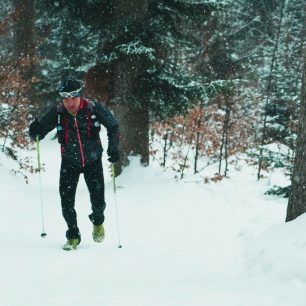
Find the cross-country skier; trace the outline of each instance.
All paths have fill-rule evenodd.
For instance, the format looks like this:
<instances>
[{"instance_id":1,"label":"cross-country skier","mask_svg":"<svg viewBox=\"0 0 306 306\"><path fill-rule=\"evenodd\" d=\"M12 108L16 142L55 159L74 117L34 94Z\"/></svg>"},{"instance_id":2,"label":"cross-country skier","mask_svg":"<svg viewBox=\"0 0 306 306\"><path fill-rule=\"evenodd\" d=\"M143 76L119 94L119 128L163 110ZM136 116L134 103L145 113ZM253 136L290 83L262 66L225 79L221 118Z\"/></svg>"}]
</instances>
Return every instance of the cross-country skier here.
<instances>
[{"instance_id":1,"label":"cross-country skier","mask_svg":"<svg viewBox=\"0 0 306 306\"><path fill-rule=\"evenodd\" d=\"M92 235L95 242L102 242L104 238L104 229L103 225L104 219L105 202L104 195L104 181L101 157L103 151L99 133L101 124L107 129L108 141L108 147L107 152L110 162L115 164L119 159L119 152L118 148L119 140L118 125L117 121L112 114L102 103L89 100L81 96L81 83L70 76L62 82L59 91L60 96L64 99L58 104L54 104L30 124L29 134L32 140L41 140L51 131L56 127L57 131L58 140L61 146L61 154L62 160L61 164L59 188L61 200L62 213L68 227L66 234L67 241L63 248L65 250L75 250L82 239L80 233L77 223L77 215L75 209L75 198L76 190L80 174L83 173L90 195L92 213L88 216L93 225L93 230Z\"/></svg>"}]
</instances>

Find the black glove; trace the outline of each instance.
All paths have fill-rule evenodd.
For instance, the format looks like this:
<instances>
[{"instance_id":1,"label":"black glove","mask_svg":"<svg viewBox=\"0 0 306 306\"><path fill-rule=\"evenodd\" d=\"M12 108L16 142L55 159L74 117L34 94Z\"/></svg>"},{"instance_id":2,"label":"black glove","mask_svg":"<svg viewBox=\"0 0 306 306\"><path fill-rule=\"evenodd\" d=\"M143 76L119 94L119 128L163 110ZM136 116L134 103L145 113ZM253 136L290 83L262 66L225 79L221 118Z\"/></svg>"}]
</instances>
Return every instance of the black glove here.
<instances>
[{"instance_id":1,"label":"black glove","mask_svg":"<svg viewBox=\"0 0 306 306\"><path fill-rule=\"evenodd\" d=\"M114 163L120 160L120 158L119 149L116 147L109 147L107 151L108 157L109 155L108 161L112 163Z\"/></svg>"},{"instance_id":2,"label":"black glove","mask_svg":"<svg viewBox=\"0 0 306 306\"><path fill-rule=\"evenodd\" d=\"M42 132L42 127L40 123L39 123L37 119L36 119L30 124L29 131L29 135L32 140L35 141L36 141L38 137L38 141L39 140L43 139Z\"/></svg>"}]
</instances>

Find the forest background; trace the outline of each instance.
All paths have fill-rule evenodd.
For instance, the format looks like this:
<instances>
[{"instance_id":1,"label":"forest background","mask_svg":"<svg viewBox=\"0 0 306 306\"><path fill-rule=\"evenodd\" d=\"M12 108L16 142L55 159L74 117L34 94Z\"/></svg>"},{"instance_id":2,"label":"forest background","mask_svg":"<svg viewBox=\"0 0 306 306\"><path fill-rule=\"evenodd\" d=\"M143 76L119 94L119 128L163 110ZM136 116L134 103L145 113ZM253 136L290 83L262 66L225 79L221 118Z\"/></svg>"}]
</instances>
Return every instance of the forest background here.
<instances>
[{"instance_id":1,"label":"forest background","mask_svg":"<svg viewBox=\"0 0 306 306\"><path fill-rule=\"evenodd\" d=\"M27 134L28 125L39 112L50 104L60 101L57 90L61 80L72 74L84 83L83 92L86 96L106 103L114 112L120 123L122 138L120 150L122 159L116 167L118 175L129 162L128 155L140 155L142 166L147 166L151 158L159 159L161 167L171 166L182 179L187 170L199 173L212 163L218 163L218 172L212 177L203 177L203 182L221 180L229 175L228 164L235 161L230 157L239 158L240 154L258 168L258 180L273 169L282 167L288 176L298 177L295 188L276 186L269 192L293 197L289 191L295 189L295 198L304 199L301 193L306 177L303 157L306 141L296 141L306 119L302 117L305 98L305 72L305 5L303 0L280 1L272 0L233 1L151 0L105 0L95 1L3 0L0 5L0 35L1 39L0 56L0 128L1 150L20 163L20 173L26 177L26 171L36 171L28 159L17 155L20 149L29 149L33 146ZM290 204L289 220L306 211L306 204ZM294 161L296 168L303 172L294 176ZM276 145L282 149L276 153L272 148Z\"/></svg>"}]
</instances>

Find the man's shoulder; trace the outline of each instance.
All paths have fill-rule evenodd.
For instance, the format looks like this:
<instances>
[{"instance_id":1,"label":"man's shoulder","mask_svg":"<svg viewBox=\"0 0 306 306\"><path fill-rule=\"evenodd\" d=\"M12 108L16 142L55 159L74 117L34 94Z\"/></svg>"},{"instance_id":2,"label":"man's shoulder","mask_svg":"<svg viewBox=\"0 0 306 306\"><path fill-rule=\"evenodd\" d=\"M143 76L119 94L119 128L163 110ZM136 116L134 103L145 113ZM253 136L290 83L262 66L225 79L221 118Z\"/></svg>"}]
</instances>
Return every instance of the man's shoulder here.
<instances>
[{"instance_id":1,"label":"man's shoulder","mask_svg":"<svg viewBox=\"0 0 306 306\"><path fill-rule=\"evenodd\" d=\"M83 97L83 99L85 99L88 103L88 107L91 111L100 110L107 109L107 106L101 101L95 100L88 98Z\"/></svg>"}]
</instances>

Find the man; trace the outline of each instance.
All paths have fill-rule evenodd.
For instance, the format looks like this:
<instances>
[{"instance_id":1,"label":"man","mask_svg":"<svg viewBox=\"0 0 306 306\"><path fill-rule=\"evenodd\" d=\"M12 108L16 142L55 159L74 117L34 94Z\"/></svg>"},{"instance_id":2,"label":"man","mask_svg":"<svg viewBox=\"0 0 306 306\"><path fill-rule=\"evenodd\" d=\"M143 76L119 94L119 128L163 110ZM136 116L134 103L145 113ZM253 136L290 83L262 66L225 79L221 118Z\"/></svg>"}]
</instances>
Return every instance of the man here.
<instances>
[{"instance_id":1,"label":"man","mask_svg":"<svg viewBox=\"0 0 306 306\"><path fill-rule=\"evenodd\" d=\"M104 219L105 202L104 197L104 181L101 157L103 151L99 133L101 124L107 129L108 141L108 148L107 153L109 157L109 161L113 163L119 160L119 153L118 146L119 142L118 123L111 113L103 104L86 99L80 95L81 88L81 84L73 78L70 77L63 81L59 90L59 94L64 99L57 105L53 105L41 116L33 121L30 125L29 133L32 140L41 140L48 133L56 127L57 131L58 140L61 146L61 154L62 160L61 164L59 188L61 200L62 213L68 227L66 234L67 241L63 248L65 250L75 250L82 239L77 224L77 217L75 209L75 198L76 190L80 174L83 173L89 191L92 208L92 213L88 216L93 225L93 230L92 235L95 242L102 242L104 238L104 229L103 225Z\"/></svg>"}]
</instances>

